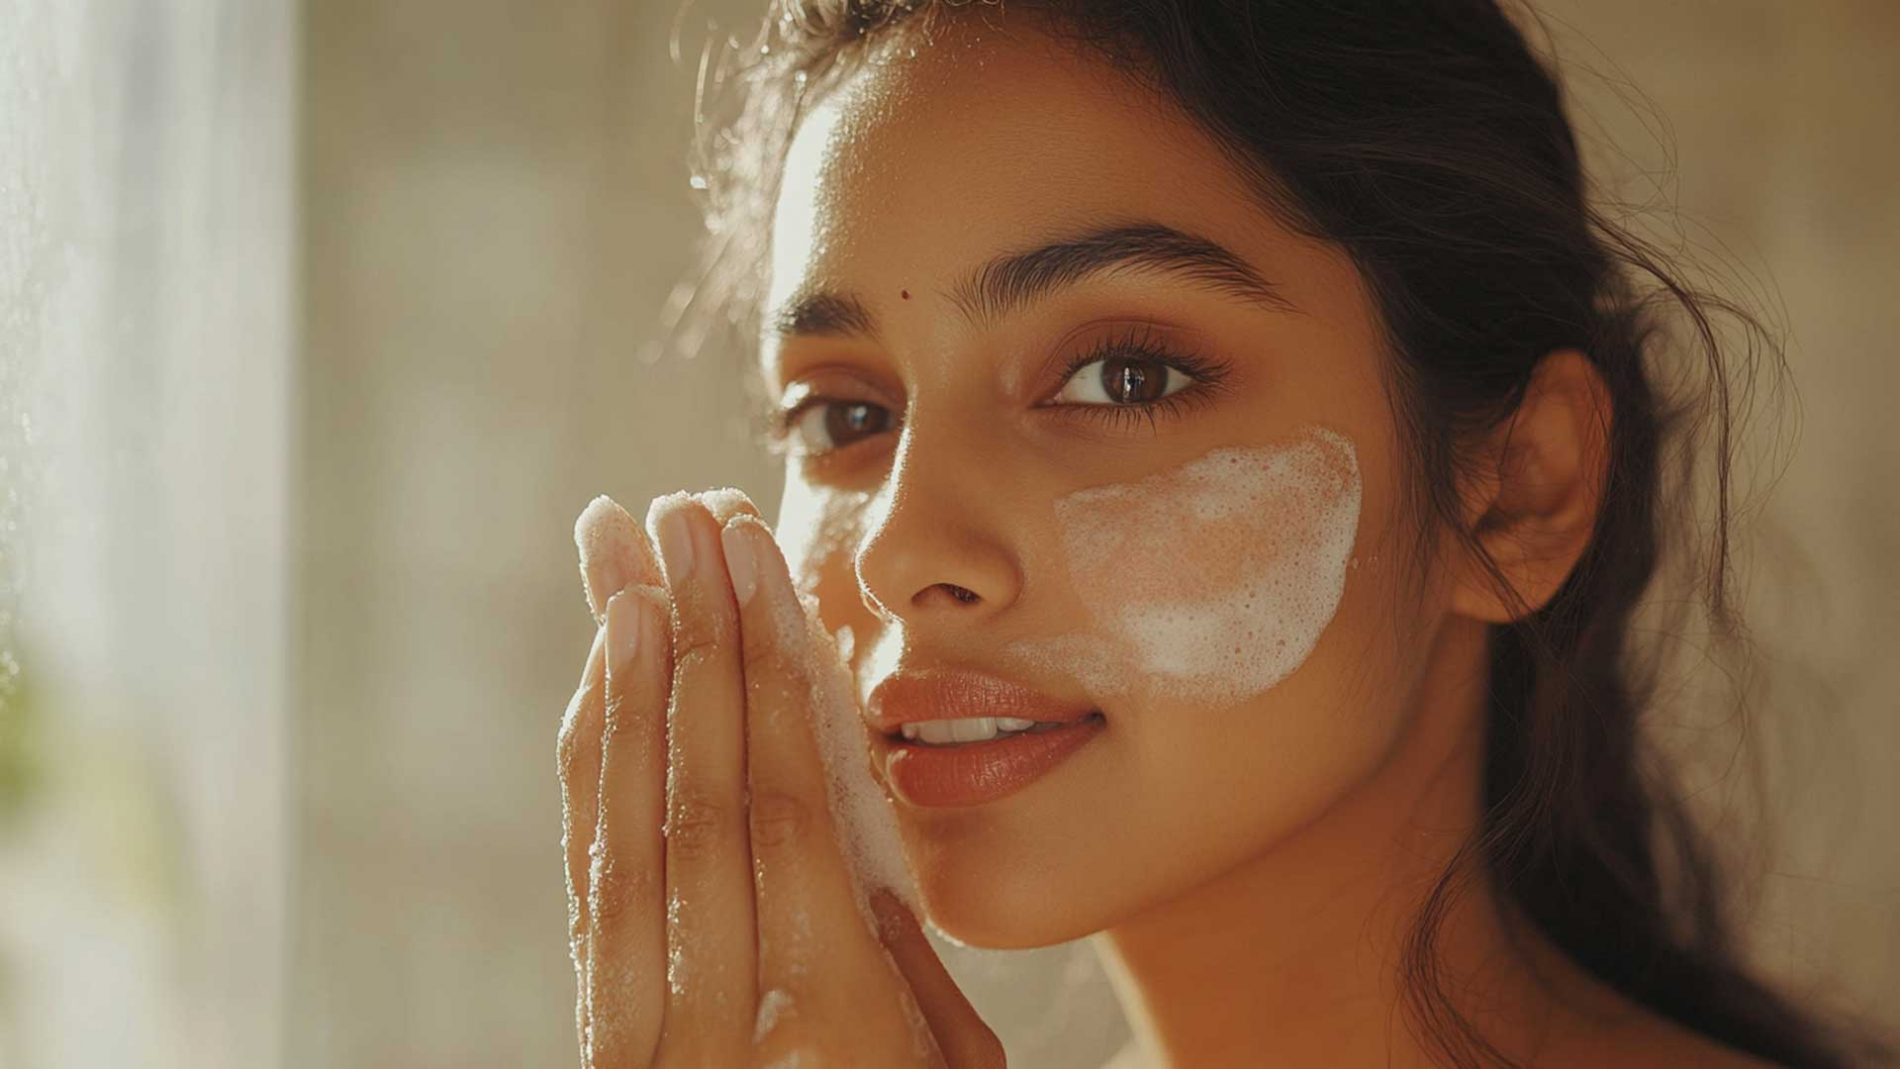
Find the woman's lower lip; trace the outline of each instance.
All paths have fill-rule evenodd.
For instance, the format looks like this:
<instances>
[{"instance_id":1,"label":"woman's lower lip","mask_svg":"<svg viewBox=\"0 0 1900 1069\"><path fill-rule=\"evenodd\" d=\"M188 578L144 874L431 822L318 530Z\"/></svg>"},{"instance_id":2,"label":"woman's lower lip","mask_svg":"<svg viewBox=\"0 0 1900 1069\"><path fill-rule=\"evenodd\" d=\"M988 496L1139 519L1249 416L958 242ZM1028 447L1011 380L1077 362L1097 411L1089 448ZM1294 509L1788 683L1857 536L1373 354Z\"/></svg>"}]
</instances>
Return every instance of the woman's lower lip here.
<instances>
[{"instance_id":1,"label":"woman's lower lip","mask_svg":"<svg viewBox=\"0 0 1900 1069\"><path fill-rule=\"evenodd\" d=\"M984 741L950 746L932 746L900 738L884 739L884 777L904 799L918 806L937 807L978 805L1009 795L1059 765L1106 726L1098 712L1069 725L1054 730L1016 734Z\"/></svg>"}]
</instances>

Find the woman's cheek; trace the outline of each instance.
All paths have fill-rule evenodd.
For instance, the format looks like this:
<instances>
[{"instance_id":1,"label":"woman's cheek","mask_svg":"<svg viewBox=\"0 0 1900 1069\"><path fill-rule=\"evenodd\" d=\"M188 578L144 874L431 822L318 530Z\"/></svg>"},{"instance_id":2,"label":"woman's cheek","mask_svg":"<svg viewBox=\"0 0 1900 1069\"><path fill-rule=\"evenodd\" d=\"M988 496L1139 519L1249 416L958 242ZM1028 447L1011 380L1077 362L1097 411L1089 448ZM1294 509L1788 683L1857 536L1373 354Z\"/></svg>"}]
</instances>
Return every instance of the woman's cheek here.
<instances>
[{"instance_id":1,"label":"woman's cheek","mask_svg":"<svg viewBox=\"0 0 1900 1069\"><path fill-rule=\"evenodd\" d=\"M1016 645L1013 651L1072 673L1100 700L1220 708L1248 703L1289 676L1308 657L1340 604L1357 536L1362 493L1357 455L1350 438L1327 428L1311 427L1294 440L1257 447L1217 449L1175 469L1132 482L1091 487L1060 498L1055 507L1071 584L1091 618L1086 632Z\"/></svg>"}]
</instances>

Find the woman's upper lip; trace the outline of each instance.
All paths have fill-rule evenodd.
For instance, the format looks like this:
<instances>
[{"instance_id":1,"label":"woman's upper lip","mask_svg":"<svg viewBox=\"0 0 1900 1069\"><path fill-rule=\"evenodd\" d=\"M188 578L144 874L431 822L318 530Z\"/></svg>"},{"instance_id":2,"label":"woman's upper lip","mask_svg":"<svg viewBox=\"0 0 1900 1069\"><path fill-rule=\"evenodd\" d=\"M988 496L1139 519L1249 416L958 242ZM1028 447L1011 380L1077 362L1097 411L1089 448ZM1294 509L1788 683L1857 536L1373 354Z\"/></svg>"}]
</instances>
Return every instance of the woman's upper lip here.
<instances>
[{"instance_id":1,"label":"woman's upper lip","mask_svg":"<svg viewBox=\"0 0 1900 1069\"><path fill-rule=\"evenodd\" d=\"M975 717L1011 717L1047 722L1079 721L1095 710L1087 702L1069 702L1043 693L1003 677L969 669L937 668L921 670L900 670L885 677L869 692L864 715L873 728L885 734L897 734L902 723Z\"/></svg>"}]
</instances>

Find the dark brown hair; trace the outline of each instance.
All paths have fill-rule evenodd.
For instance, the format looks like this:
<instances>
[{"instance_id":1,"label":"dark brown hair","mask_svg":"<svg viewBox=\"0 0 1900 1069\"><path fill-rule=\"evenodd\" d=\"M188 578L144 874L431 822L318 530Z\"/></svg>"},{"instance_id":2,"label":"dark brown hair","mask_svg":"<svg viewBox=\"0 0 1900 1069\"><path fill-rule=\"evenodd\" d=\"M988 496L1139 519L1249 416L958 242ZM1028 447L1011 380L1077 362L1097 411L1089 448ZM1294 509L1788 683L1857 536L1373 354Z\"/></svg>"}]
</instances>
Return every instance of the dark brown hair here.
<instances>
[{"instance_id":1,"label":"dark brown hair","mask_svg":"<svg viewBox=\"0 0 1900 1069\"><path fill-rule=\"evenodd\" d=\"M1608 480L1593 540L1561 590L1541 609L1492 631L1482 825L1433 890L1406 946L1407 1012L1416 1030L1451 1065L1509 1064L1444 996L1433 941L1451 898L1474 872L1583 967L1630 998L1721 1043L1788 1066L1848 1066L1848 1033L1831 1031L1750 974L1737 947L1716 859L1642 743L1639 718L1656 701L1653 664L1630 636L1671 532L1694 526L1690 485L1702 470L1712 515L1696 582L1717 635L1738 636L1728 592L1733 436L1764 354L1776 376L1786 373L1769 333L1739 304L1684 283L1657 248L1592 205L1559 84L1494 0L1009 0L1181 107L1219 143L1281 220L1349 252L1373 293L1389 341L1392 400L1407 442L1416 515L1438 517L1484 558L1462 521L1456 488L1472 442L1513 414L1540 357L1570 347L1589 356L1613 400ZM926 46L930 22L971 4L940 0L773 0L759 38L736 47L739 63L700 68L696 170L710 233L703 274L677 291L675 341L697 350L720 324L751 341L763 282L758 267L784 152L807 105L879 45ZM1660 386L1661 312L1671 308L1689 328L1697 388L1671 400ZM1741 326L1743 347L1723 344L1717 316ZM1437 525L1420 523L1422 561Z\"/></svg>"}]
</instances>

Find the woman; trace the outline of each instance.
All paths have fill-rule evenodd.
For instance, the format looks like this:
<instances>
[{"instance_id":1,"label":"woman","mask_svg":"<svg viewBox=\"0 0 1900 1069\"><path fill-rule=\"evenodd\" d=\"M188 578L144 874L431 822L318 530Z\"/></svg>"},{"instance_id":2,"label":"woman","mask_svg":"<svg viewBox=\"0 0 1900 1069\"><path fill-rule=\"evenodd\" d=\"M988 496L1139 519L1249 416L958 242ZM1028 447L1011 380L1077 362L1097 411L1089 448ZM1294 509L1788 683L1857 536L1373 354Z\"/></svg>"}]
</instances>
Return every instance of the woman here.
<instances>
[{"instance_id":1,"label":"woman","mask_svg":"<svg viewBox=\"0 0 1900 1069\"><path fill-rule=\"evenodd\" d=\"M1491 0L1407 4L1150 0L986 4L813 1L778 5L743 71L744 107L708 159L714 244L706 298L760 330L762 379L788 478L774 537L742 494L676 495L654 502L645 526L599 501L577 527L591 604L604 622L562 730L560 753L583 1057L592 1065L1002 1065L1001 1048L921 937L920 919L970 946L1031 948L1093 934L1147 1060L1168 1065L1846 1065L1830 1035L1749 975L1729 950L1703 848L1649 775L1635 727L1647 699L1629 623L1682 497L1665 499L1664 458L1681 413L1659 394L1639 275L1681 300L1713 362L1705 460L1726 476L1726 381L1707 314L1721 302L1687 292L1636 242L1590 211L1559 89ZM871 778L901 840L901 875L879 844L851 776ZM858 762L826 756L844 672ZM1719 528L1707 596L1724 612Z\"/></svg>"}]
</instances>

